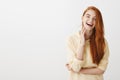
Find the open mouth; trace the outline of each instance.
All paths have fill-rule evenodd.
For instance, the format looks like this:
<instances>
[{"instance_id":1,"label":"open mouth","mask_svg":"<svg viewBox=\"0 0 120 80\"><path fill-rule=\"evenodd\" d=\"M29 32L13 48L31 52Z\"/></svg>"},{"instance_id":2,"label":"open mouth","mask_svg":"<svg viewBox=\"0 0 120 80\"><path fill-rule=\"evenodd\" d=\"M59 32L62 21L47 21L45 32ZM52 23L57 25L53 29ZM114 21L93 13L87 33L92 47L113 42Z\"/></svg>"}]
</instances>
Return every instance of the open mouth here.
<instances>
[{"instance_id":1,"label":"open mouth","mask_svg":"<svg viewBox=\"0 0 120 80\"><path fill-rule=\"evenodd\" d=\"M93 25L94 24L85 23L89 26L92 27Z\"/></svg>"}]
</instances>

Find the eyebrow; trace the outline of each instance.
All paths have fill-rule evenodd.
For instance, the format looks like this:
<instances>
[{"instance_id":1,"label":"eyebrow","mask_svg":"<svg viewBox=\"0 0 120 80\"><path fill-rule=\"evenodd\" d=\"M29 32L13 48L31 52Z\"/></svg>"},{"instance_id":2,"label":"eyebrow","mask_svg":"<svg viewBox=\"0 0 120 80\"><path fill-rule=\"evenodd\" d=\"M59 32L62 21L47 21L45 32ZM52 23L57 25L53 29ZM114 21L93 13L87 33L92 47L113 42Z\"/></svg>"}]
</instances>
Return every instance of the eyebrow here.
<instances>
[{"instance_id":1,"label":"eyebrow","mask_svg":"<svg viewBox=\"0 0 120 80\"><path fill-rule=\"evenodd\" d=\"M89 14L85 14L89 16L91 15Z\"/></svg>"},{"instance_id":2,"label":"eyebrow","mask_svg":"<svg viewBox=\"0 0 120 80\"><path fill-rule=\"evenodd\" d=\"M86 15L88 16L92 16L91 15L87 13ZM94 16L95 18L97 17L95 16Z\"/></svg>"}]
</instances>

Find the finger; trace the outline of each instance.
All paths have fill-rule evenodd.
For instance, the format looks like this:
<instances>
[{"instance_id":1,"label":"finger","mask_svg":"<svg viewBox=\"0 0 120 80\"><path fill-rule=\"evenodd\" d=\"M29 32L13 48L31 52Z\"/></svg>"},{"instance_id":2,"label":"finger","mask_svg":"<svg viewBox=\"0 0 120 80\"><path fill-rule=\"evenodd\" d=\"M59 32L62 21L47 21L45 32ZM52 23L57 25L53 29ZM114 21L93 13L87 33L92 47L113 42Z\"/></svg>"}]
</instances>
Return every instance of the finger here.
<instances>
[{"instance_id":1,"label":"finger","mask_svg":"<svg viewBox=\"0 0 120 80\"><path fill-rule=\"evenodd\" d=\"M66 66L70 65L68 64L68 63L64 65Z\"/></svg>"},{"instance_id":2,"label":"finger","mask_svg":"<svg viewBox=\"0 0 120 80\"><path fill-rule=\"evenodd\" d=\"M86 29L84 27L83 35L85 35Z\"/></svg>"},{"instance_id":3,"label":"finger","mask_svg":"<svg viewBox=\"0 0 120 80\"><path fill-rule=\"evenodd\" d=\"M67 68L70 72L71 70L71 69L68 65Z\"/></svg>"},{"instance_id":4,"label":"finger","mask_svg":"<svg viewBox=\"0 0 120 80\"><path fill-rule=\"evenodd\" d=\"M71 70L71 68L69 64L66 64L66 67L69 69L67 70Z\"/></svg>"},{"instance_id":5,"label":"finger","mask_svg":"<svg viewBox=\"0 0 120 80\"><path fill-rule=\"evenodd\" d=\"M69 68L69 64L66 64L66 67Z\"/></svg>"},{"instance_id":6,"label":"finger","mask_svg":"<svg viewBox=\"0 0 120 80\"><path fill-rule=\"evenodd\" d=\"M82 29L81 33L83 33L85 29L83 26Z\"/></svg>"},{"instance_id":7,"label":"finger","mask_svg":"<svg viewBox=\"0 0 120 80\"><path fill-rule=\"evenodd\" d=\"M82 33L80 34L85 35L86 30L84 26L82 29Z\"/></svg>"}]
</instances>

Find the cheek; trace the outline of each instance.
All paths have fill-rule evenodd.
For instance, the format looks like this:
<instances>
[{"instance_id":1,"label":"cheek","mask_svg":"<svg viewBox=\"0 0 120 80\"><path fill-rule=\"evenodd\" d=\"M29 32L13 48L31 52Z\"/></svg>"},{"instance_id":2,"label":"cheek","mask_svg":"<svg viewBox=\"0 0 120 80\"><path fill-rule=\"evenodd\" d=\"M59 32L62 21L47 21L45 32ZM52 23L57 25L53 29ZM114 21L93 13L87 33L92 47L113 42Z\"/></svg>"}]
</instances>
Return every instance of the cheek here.
<instances>
[{"instance_id":1,"label":"cheek","mask_svg":"<svg viewBox=\"0 0 120 80\"><path fill-rule=\"evenodd\" d=\"M83 23L86 23L86 19L84 17L82 20Z\"/></svg>"}]
</instances>

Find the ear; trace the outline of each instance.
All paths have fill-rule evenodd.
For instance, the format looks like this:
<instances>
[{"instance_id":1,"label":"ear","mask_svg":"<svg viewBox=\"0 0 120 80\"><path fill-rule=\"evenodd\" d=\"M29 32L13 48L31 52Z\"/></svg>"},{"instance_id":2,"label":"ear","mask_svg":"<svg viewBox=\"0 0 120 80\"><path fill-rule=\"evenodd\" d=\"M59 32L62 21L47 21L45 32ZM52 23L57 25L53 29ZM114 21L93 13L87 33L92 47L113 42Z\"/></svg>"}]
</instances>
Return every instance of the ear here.
<instances>
[{"instance_id":1,"label":"ear","mask_svg":"<svg viewBox=\"0 0 120 80\"><path fill-rule=\"evenodd\" d=\"M81 17L82 25L83 23L84 16Z\"/></svg>"}]
</instances>

